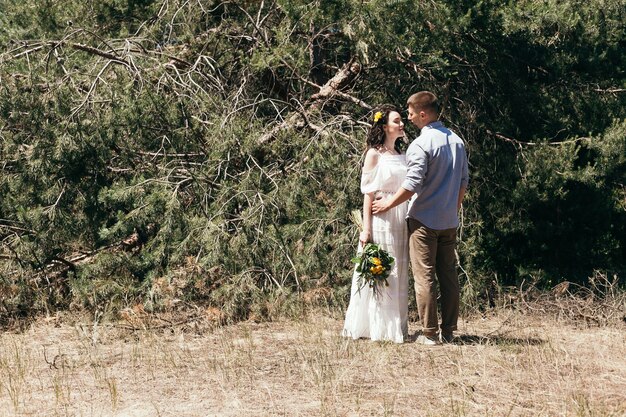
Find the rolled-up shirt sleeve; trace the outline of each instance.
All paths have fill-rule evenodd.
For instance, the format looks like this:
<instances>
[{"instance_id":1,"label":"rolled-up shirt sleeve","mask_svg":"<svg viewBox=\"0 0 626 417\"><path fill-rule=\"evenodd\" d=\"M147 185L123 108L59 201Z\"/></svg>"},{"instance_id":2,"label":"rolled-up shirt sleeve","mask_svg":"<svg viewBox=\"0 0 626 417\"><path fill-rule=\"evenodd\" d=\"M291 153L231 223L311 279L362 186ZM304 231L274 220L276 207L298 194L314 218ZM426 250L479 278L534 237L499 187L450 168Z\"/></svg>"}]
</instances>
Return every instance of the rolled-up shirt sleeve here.
<instances>
[{"instance_id":1,"label":"rolled-up shirt sleeve","mask_svg":"<svg viewBox=\"0 0 626 417\"><path fill-rule=\"evenodd\" d=\"M407 174L401 188L403 188L414 193L419 194L422 188L423 181L427 173L428 167L428 156L424 149L415 143L414 145L408 148L406 157L407 161Z\"/></svg>"}]
</instances>

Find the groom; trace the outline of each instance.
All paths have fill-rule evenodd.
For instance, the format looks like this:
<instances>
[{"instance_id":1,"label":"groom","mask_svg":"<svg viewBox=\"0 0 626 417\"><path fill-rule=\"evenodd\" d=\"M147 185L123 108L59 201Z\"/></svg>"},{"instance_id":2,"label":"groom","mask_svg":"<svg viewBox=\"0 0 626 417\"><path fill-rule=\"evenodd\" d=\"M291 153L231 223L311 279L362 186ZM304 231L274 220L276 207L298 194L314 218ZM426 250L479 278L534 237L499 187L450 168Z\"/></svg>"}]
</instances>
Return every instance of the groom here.
<instances>
[{"instance_id":1,"label":"groom","mask_svg":"<svg viewBox=\"0 0 626 417\"><path fill-rule=\"evenodd\" d=\"M386 200L375 200L371 206L374 214L386 211L410 199L407 220L409 231L409 251L414 276L417 306L423 329L417 341L427 345L438 345L437 280L441 294L441 313L442 317L440 338L443 343L451 342L456 329L459 311L459 285L456 267L456 229L459 223L458 215L468 182L468 172L467 157L463 141L439 121L439 107L437 97L431 92L424 91L413 94L408 100L408 119L421 130L420 134L409 146L406 153L408 168L406 179L394 196Z\"/></svg>"}]
</instances>

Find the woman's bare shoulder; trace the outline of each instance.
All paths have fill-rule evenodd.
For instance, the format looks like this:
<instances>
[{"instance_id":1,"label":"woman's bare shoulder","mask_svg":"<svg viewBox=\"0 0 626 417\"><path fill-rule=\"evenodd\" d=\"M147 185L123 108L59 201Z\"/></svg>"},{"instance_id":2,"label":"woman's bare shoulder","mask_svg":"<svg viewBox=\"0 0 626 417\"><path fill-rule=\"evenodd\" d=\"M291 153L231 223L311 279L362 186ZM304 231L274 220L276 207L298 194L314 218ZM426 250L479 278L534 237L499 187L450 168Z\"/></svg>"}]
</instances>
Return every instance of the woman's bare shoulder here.
<instances>
[{"instance_id":1,"label":"woman's bare shoulder","mask_svg":"<svg viewBox=\"0 0 626 417\"><path fill-rule=\"evenodd\" d=\"M379 155L380 155L378 150L374 148L370 148L366 153L365 158L363 169L365 171L369 171L375 168L378 163Z\"/></svg>"}]
</instances>

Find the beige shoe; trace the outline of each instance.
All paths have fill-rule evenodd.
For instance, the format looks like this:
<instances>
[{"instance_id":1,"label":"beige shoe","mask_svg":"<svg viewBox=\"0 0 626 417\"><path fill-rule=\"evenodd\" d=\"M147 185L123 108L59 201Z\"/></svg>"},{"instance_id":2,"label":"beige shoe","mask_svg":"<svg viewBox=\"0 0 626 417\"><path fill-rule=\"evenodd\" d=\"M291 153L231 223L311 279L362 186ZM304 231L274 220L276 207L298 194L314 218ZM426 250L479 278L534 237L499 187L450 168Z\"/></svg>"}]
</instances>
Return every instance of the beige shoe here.
<instances>
[{"instance_id":1,"label":"beige shoe","mask_svg":"<svg viewBox=\"0 0 626 417\"><path fill-rule=\"evenodd\" d=\"M422 334L421 336L420 334L416 340L416 343L429 346L434 346L439 344L439 343L434 337L430 337Z\"/></svg>"}]
</instances>

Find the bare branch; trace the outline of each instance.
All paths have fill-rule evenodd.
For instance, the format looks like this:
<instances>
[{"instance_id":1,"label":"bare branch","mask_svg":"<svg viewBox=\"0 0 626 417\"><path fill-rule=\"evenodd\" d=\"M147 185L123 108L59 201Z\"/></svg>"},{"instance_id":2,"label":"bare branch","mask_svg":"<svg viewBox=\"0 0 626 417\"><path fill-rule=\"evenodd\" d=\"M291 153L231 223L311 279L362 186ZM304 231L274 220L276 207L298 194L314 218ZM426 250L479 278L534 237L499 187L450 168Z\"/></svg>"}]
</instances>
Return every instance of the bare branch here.
<instances>
[{"instance_id":1,"label":"bare branch","mask_svg":"<svg viewBox=\"0 0 626 417\"><path fill-rule=\"evenodd\" d=\"M129 69L131 69L131 66L129 62L115 55L84 44L76 43L71 43L67 44L74 49L79 50L86 52L106 58L110 60L114 63L121 64L125 66ZM52 42L52 46L57 47L57 44L53 43Z\"/></svg>"},{"instance_id":2,"label":"bare branch","mask_svg":"<svg viewBox=\"0 0 626 417\"><path fill-rule=\"evenodd\" d=\"M582 141L587 141L592 139L588 137L581 137L570 140L565 141L545 142L538 143L536 142L527 142L516 139L510 138L501 134L496 132L492 132L491 130L486 130L487 133L499 139L509 142L518 146L530 146L553 145L561 145L571 143L576 143Z\"/></svg>"},{"instance_id":3,"label":"bare branch","mask_svg":"<svg viewBox=\"0 0 626 417\"><path fill-rule=\"evenodd\" d=\"M308 121L308 116L312 111L321 109L325 102L334 97L339 97L355 103L368 110L372 107L360 100L341 91L345 87L354 80L361 70L361 65L353 59L346 64L323 86L321 86L319 92L312 95L309 101L302 111L294 113L281 123L276 125L269 131L263 134L258 140L258 144L265 144L271 142L279 132L292 128L300 128L306 125L310 126L319 133L321 128L311 125ZM316 85L310 82L308 84Z\"/></svg>"}]
</instances>

